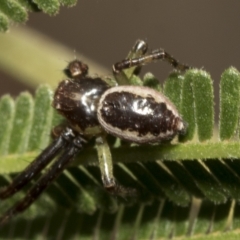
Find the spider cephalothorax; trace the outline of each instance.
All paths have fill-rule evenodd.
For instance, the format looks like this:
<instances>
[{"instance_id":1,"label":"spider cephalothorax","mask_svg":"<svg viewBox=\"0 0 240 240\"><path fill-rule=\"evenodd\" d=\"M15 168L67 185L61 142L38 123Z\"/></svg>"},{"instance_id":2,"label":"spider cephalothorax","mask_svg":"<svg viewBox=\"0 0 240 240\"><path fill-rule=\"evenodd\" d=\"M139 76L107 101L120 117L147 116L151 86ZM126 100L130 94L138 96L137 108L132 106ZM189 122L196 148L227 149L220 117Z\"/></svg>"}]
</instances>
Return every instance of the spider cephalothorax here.
<instances>
[{"instance_id":1,"label":"spider cephalothorax","mask_svg":"<svg viewBox=\"0 0 240 240\"><path fill-rule=\"evenodd\" d=\"M60 82L55 92L52 105L59 113L65 117L66 122L60 126L55 128L53 141L29 166L18 175L8 187L0 190L0 199L6 199L24 187L28 182L45 168L52 160L56 159L49 168L29 191L25 197L11 208L7 210L0 220L0 224L4 223L12 216L23 211L31 205L46 188L51 182L55 180L64 169L73 161L75 157L89 141L90 139L95 138L99 161L99 165L103 182L104 188L113 194L124 196L131 192L128 187L117 184L113 175L113 170L111 154L105 135L110 134L124 140L137 144L158 143L171 139L178 134L184 133L186 129L186 124L182 119L175 106L161 93L148 87L138 86L131 86L124 72L125 69L135 67L134 73L139 72L142 65L157 60L165 60L178 70L185 70L189 67L181 64L163 50L157 50L147 53L147 45L144 41L138 40L134 46L130 54L128 59L124 60L113 65L113 71L115 78L114 84L110 84L106 79L98 77L92 77L88 75L88 66L80 61L76 60L72 61L64 71L69 78Z\"/></svg>"}]
</instances>

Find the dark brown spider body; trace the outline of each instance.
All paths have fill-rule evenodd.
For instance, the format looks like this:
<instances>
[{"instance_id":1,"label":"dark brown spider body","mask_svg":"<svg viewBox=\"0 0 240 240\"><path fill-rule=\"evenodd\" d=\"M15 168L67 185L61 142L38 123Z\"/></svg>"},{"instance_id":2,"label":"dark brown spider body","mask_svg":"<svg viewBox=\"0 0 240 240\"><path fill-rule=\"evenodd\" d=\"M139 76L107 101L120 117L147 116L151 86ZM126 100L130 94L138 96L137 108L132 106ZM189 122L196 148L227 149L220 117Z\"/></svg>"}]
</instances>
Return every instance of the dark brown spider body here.
<instances>
[{"instance_id":1,"label":"dark brown spider body","mask_svg":"<svg viewBox=\"0 0 240 240\"><path fill-rule=\"evenodd\" d=\"M12 207L6 211L0 219L0 225L4 224L13 216L23 211L27 208L37 199L50 183L54 181L74 159L91 137L95 137L102 181L105 189L113 194L123 196L130 195L134 193L133 189L124 187L116 183L113 173L113 167L111 153L105 135L109 133L122 139L135 143L146 143L161 142L167 140L171 140L174 136L185 132L186 126L174 105L162 94L150 88L139 86L129 86L130 82L123 71L128 68L135 67L132 73L138 72L144 64L158 60L165 60L179 70L185 70L189 68L188 66L181 64L164 51L162 50L153 51L147 55L147 45L144 41L138 40L134 46L130 54L130 58L117 63L113 67L113 71L116 81L113 86L101 78L88 76L88 66L80 61L76 60L72 61L64 71L68 78L60 83L55 92L52 106L61 114L66 118L66 122L63 124L54 128L54 139L50 145L15 178L9 186L0 190L0 199L6 199L22 189L26 185L35 177L52 161L51 166L42 175L28 192L26 196Z\"/></svg>"}]
</instances>

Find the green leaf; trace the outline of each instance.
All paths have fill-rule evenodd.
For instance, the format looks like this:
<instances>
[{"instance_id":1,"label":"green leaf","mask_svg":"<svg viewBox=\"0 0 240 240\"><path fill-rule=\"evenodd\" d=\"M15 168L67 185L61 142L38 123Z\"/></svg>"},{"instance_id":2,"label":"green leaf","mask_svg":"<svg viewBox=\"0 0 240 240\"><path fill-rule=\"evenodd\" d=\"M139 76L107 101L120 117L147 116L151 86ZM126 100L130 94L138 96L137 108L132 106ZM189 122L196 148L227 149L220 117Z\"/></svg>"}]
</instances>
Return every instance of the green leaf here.
<instances>
[{"instance_id":1,"label":"green leaf","mask_svg":"<svg viewBox=\"0 0 240 240\"><path fill-rule=\"evenodd\" d=\"M240 98L240 74L234 67L228 69L223 73L221 77L220 90L220 121L219 123L220 133L219 133L221 140L227 140L234 136L234 135L237 130L239 120Z\"/></svg>"},{"instance_id":2,"label":"green leaf","mask_svg":"<svg viewBox=\"0 0 240 240\"><path fill-rule=\"evenodd\" d=\"M196 122L198 133L197 133L199 141L201 141L210 140L213 135L214 119L214 110L213 97L214 99L213 93L213 89L212 80L209 74L204 71L198 70L192 70L191 69L190 74L192 74L192 78L194 79L193 84L193 93L194 97L195 109Z\"/></svg>"},{"instance_id":3,"label":"green leaf","mask_svg":"<svg viewBox=\"0 0 240 240\"><path fill-rule=\"evenodd\" d=\"M14 116L14 103L12 99L9 95L5 95L7 96L2 97L0 104L0 113L1 111L0 118L0 149L1 155L6 155L8 152L8 150L10 142L10 136L12 129L12 124Z\"/></svg>"},{"instance_id":4,"label":"green leaf","mask_svg":"<svg viewBox=\"0 0 240 240\"><path fill-rule=\"evenodd\" d=\"M45 148L48 144L49 141L46 141L46 137L47 135L50 139L50 135L52 124L52 119L53 109L51 106L52 95L52 91L46 86L42 86L37 90L35 98L35 102L33 116L32 125L29 138L28 150L31 151Z\"/></svg>"},{"instance_id":5,"label":"green leaf","mask_svg":"<svg viewBox=\"0 0 240 240\"><path fill-rule=\"evenodd\" d=\"M183 142L185 141L192 140L194 136L195 132L196 125L195 124L196 120L194 104L194 99L192 86L193 82L191 71L191 70L185 73L185 80L182 85L182 91L181 104L180 111L182 114L183 119L187 122L188 126L186 134L182 136L180 136L180 140Z\"/></svg>"},{"instance_id":6,"label":"green leaf","mask_svg":"<svg viewBox=\"0 0 240 240\"><path fill-rule=\"evenodd\" d=\"M64 5L66 5L70 7L71 6L75 6L77 4L77 0L60 0L60 3Z\"/></svg>"},{"instance_id":7,"label":"green leaf","mask_svg":"<svg viewBox=\"0 0 240 240\"><path fill-rule=\"evenodd\" d=\"M43 10L46 13L50 15L56 15L58 12L60 5L59 1L57 0L33 0L35 4L36 3L38 5L39 9Z\"/></svg>"},{"instance_id":8,"label":"green leaf","mask_svg":"<svg viewBox=\"0 0 240 240\"><path fill-rule=\"evenodd\" d=\"M19 23L22 22L24 23L27 19L27 14L25 10L18 1L13 0L10 0L6 1L1 1L0 6L0 11L2 12L12 20Z\"/></svg>"},{"instance_id":9,"label":"green leaf","mask_svg":"<svg viewBox=\"0 0 240 240\"><path fill-rule=\"evenodd\" d=\"M59 12L60 6L61 4L70 7L74 6L77 2L77 0L6 0L8 1L3 0L1 1L0 2L0 32L5 32L8 30L9 26L9 22L24 23L27 21L28 17L28 11L42 11L50 15L55 15Z\"/></svg>"},{"instance_id":10,"label":"green leaf","mask_svg":"<svg viewBox=\"0 0 240 240\"><path fill-rule=\"evenodd\" d=\"M184 79L182 75L177 73L172 73L166 80L164 84L164 93L174 104L180 111L181 113L181 105L182 91L183 85L182 87L183 81Z\"/></svg>"},{"instance_id":11,"label":"green leaf","mask_svg":"<svg viewBox=\"0 0 240 240\"><path fill-rule=\"evenodd\" d=\"M27 139L29 138L30 132L30 128L32 123L33 107L33 101L32 97L29 93L25 92L22 92L16 100L16 104L15 102L16 107L12 130L10 137L9 152L10 153L19 153L19 154L24 152L28 149L26 147L27 145Z\"/></svg>"}]
</instances>

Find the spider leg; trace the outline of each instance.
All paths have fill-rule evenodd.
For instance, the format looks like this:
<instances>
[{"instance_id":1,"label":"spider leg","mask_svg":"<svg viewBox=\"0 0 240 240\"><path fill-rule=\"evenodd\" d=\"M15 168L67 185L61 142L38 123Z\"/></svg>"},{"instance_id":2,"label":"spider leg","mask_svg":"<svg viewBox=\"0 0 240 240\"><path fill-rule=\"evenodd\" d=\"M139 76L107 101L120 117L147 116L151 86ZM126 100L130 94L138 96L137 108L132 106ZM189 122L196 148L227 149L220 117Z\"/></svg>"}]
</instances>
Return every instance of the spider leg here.
<instances>
[{"instance_id":1,"label":"spider leg","mask_svg":"<svg viewBox=\"0 0 240 240\"><path fill-rule=\"evenodd\" d=\"M111 188L116 184L115 181L113 174L113 166L111 154L109 146L105 137L106 136L99 136L96 140L96 144L99 162L100 171L101 171L102 180L103 184L106 189Z\"/></svg>"},{"instance_id":2,"label":"spider leg","mask_svg":"<svg viewBox=\"0 0 240 240\"><path fill-rule=\"evenodd\" d=\"M97 149L99 162L100 172L101 170L102 181L105 189L111 194L120 196L124 198L124 197L129 196L135 196L136 198L137 194L136 189L131 188L127 188L117 183L116 182L113 173L113 164L110 149L106 139L105 136L100 136L96 139Z\"/></svg>"},{"instance_id":3,"label":"spider leg","mask_svg":"<svg viewBox=\"0 0 240 240\"><path fill-rule=\"evenodd\" d=\"M54 181L63 171L74 159L74 158L78 152L82 149L82 142L86 142L82 137L78 136L74 138L72 142L68 144L67 148L63 153L51 166L48 170L37 182L27 193L27 194L23 199L18 202L11 208L6 211L0 219L0 226L4 224L9 221L10 218L15 215L22 212L32 204L41 194L47 187L50 183Z\"/></svg>"},{"instance_id":4,"label":"spider leg","mask_svg":"<svg viewBox=\"0 0 240 240\"><path fill-rule=\"evenodd\" d=\"M137 40L136 42L129 53L127 57L127 59L130 59L140 57L146 54L147 50L148 50L148 46L146 42L142 40Z\"/></svg>"},{"instance_id":5,"label":"spider leg","mask_svg":"<svg viewBox=\"0 0 240 240\"><path fill-rule=\"evenodd\" d=\"M130 84L129 80L133 74L137 75L140 73L141 69L142 66L140 65L131 67L126 70L128 71L115 71L115 64L113 67L113 73L115 77L115 78L119 85L128 85ZM148 46L146 42L142 40L137 40L136 42L129 53L127 57L127 59L131 59L138 58L146 54L147 50L148 50Z\"/></svg>"},{"instance_id":6,"label":"spider leg","mask_svg":"<svg viewBox=\"0 0 240 240\"><path fill-rule=\"evenodd\" d=\"M115 76L117 75L124 70L132 67L136 67L140 66L153 62L157 60L162 60L167 62L173 66L176 69L180 71L184 71L190 68L190 67L184 64L182 64L165 51L161 49L157 49L146 55L130 59L126 59L113 65L113 72Z\"/></svg>"},{"instance_id":7,"label":"spider leg","mask_svg":"<svg viewBox=\"0 0 240 240\"><path fill-rule=\"evenodd\" d=\"M17 176L16 177L9 186L5 188L0 190L0 199L5 199L11 196L20 190L46 166L51 161L55 158L62 148L66 145L69 140L70 136L72 133L67 127L66 130L45 149L40 155Z\"/></svg>"},{"instance_id":8,"label":"spider leg","mask_svg":"<svg viewBox=\"0 0 240 240\"><path fill-rule=\"evenodd\" d=\"M65 142L61 139L63 138L58 138L37 157L30 165L26 167L24 171L19 174L12 182L9 186L4 189L3 188L0 192L0 199L5 199L11 196L21 189L36 175L56 156L61 148L62 147L63 147Z\"/></svg>"}]
</instances>

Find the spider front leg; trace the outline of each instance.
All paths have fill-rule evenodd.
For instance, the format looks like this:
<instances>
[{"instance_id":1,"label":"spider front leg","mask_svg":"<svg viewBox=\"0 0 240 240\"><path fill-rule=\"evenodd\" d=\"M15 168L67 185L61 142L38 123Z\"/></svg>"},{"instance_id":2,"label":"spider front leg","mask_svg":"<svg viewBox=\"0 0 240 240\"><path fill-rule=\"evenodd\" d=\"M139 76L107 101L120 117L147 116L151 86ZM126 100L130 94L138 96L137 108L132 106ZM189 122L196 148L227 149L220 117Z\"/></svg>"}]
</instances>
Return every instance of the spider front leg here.
<instances>
[{"instance_id":1,"label":"spider front leg","mask_svg":"<svg viewBox=\"0 0 240 240\"><path fill-rule=\"evenodd\" d=\"M64 146L65 147L68 142L71 137L72 139L72 132L67 128L66 130L62 132L60 136L53 141L37 158L22 171L19 175L15 177L10 185L0 190L0 199L5 199L10 197L14 194L19 191L26 185L39 173L54 159L61 150Z\"/></svg>"},{"instance_id":2,"label":"spider front leg","mask_svg":"<svg viewBox=\"0 0 240 240\"><path fill-rule=\"evenodd\" d=\"M186 65L181 63L174 58L169 54L162 49L157 49L148 54L145 55L145 52L142 52L143 54L139 56L129 58L119 62L113 65L113 72L117 81L119 82L119 85L126 85L127 81L127 77L125 73L123 72L127 70L127 69L138 68L146 64L160 60L165 61L172 65L176 70L180 71L184 71L190 68L190 67ZM123 81L124 76L126 77L125 82Z\"/></svg>"},{"instance_id":3,"label":"spider front leg","mask_svg":"<svg viewBox=\"0 0 240 240\"><path fill-rule=\"evenodd\" d=\"M60 156L42 176L30 190L29 190L24 198L18 202L11 208L6 211L0 219L0 226L4 224L9 221L10 218L15 215L22 212L32 204L41 194L47 187L50 183L54 181L64 170L74 159L77 153L82 149L82 145L87 141L84 139L79 135L74 137L72 135L70 140L69 138L66 145L66 149ZM70 131L71 133L71 129L67 129Z\"/></svg>"},{"instance_id":4,"label":"spider front leg","mask_svg":"<svg viewBox=\"0 0 240 240\"><path fill-rule=\"evenodd\" d=\"M109 146L105 137L106 136L99 136L96 140L96 144L98 155L100 171L101 171L102 181L105 189L111 194L120 196L124 197L129 196L136 196L136 190L132 188L127 188L117 183L116 182L113 173L113 165L112 158Z\"/></svg>"},{"instance_id":5,"label":"spider front leg","mask_svg":"<svg viewBox=\"0 0 240 240\"><path fill-rule=\"evenodd\" d=\"M137 75L140 71L142 66L141 65L135 66L129 68L125 68L126 71L122 71L124 70L123 68L121 71L117 71L119 70L115 68L116 63L112 68L113 68L113 73L115 77L115 78L119 85L131 85L130 81L128 80L133 76L131 75L135 74ZM137 40L136 42L129 53L125 61L132 59L138 58L142 56L147 53L148 47L148 46L146 42L142 40Z\"/></svg>"}]
</instances>

